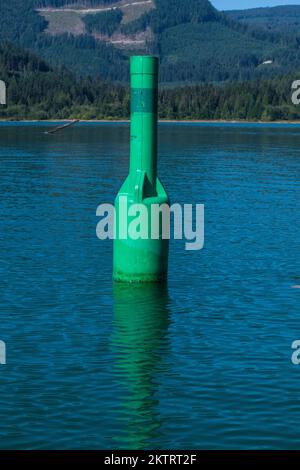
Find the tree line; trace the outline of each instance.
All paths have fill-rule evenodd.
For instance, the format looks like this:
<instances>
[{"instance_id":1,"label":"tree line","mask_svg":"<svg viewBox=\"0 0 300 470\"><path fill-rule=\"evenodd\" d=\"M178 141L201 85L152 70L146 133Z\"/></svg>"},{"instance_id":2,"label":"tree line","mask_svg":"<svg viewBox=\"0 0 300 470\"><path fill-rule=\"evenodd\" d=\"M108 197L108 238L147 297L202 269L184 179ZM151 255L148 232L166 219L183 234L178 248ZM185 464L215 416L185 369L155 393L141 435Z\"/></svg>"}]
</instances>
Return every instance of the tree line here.
<instances>
[{"instance_id":1,"label":"tree line","mask_svg":"<svg viewBox=\"0 0 300 470\"><path fill-rule=\"evenodd\" d=\"M130 110L130 91L128 87L103 81L97 78L88 77L80 79L64 68L57 70L35 56L15 46L1 43L0 48L0 78L7 83L7 106L0 106L0 118L13 119L120 119L129 118ZM231 83L223 85L206 84L169 88L161 88L159 94L159 114L162 119L189 120L251 120L255 121L292 120L300 119L300 107L293 105L291 101L291 83L299 77L295 73L288 76L274 78L267 80L260 80Z\"/></svg>"}]
</instances>

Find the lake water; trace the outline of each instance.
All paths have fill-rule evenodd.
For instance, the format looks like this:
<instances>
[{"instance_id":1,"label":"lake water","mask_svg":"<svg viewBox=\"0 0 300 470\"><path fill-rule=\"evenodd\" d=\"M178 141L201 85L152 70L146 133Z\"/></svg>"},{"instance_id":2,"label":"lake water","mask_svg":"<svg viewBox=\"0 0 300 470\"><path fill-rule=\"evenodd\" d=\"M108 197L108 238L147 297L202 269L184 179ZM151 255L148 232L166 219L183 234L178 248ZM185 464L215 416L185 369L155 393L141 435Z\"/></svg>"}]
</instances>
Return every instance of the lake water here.
<instances>
[{"instance_id":1,"label":"lake water","mask_svg":"<svg viewBox=\"0 0 300 470\"><path fill-rule=\"evenodd\" d=\"M200 251L185 252L185 241L171 241L168 285L137 286L112 285L112 242L96 239L96 208L100 203L111 202L128 172L129 129L127 124L81 124L52 136L43 133L51 124L2 124L0 128L0 215L0 340L6 341L7 365L0 365L0 448L7 449L261 449L300 448L300 367L291 363L292 342L300 338L300 290L291 286L300 285L299 231L300 127L272 125L180 125L164 124L159 127L159 173L173 203L205 203L205 248Z\"/></svg>"}]
</instances>

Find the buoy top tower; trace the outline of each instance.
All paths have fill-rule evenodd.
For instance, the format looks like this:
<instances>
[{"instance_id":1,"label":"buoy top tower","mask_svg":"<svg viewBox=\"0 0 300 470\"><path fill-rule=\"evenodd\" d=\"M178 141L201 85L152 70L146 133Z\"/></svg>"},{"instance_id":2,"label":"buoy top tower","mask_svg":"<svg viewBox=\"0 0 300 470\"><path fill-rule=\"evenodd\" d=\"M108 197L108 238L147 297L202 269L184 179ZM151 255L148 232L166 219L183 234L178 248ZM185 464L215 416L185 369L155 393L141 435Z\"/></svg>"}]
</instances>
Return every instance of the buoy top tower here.
<instances>
[{"instance_id":1,"label":"buoy top tower","mask_svg":"<svg viewBox=\"0 0 300 470\"><path fill-rule=\"evenodd\" d=\"M157 165L157 133L158 71L158 60L156 57L144 56L133 56L130 63L131 79L131 128L130 151L130 172L145 171L147 178L153 189L154 195L156 187Z\"/></svg>"}]
</instances>

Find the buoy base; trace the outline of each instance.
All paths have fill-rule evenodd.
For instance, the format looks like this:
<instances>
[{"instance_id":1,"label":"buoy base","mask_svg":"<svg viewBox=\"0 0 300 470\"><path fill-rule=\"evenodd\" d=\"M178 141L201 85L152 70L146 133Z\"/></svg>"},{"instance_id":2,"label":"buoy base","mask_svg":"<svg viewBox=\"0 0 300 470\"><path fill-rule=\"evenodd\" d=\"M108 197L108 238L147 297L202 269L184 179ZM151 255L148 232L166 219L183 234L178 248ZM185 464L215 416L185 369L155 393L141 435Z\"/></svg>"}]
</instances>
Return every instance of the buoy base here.
<instances>
[{"instance_id":1,"label":"buoy base","mask_svg":"<svg viewBox=\"0 0 300 470\"><path fill-rule=\"evenodd\" d=\"M156 196L146 197L147 187L142 181L141 186L133 183L138 180L139 175L129 175L117 196L115 204L116 215L115 222L115 227L116 237L114 241L114 246L113 279L118 282L136 283L149 282L161 282L167 278L168 262L169 240L162 238L162 222L161 218L154 222L151 218L151 207L154 203L157 206L169 204L168 196L158 177L156 181ZM125 199L128 208L137 203L141 204L146 211L148 215L143 222L147 222L148 230L148 238L133 239L129 237L128 229L134 217L127 217L123 225L119 222L125 218L123 211L123 204ZM151 226L156 226L160 237L151 239ZM120 233L121 229L126 229L127 238L121 238ZM120 202L122 200L122 209Z\"/></svg>"},{"instance_id":2,"label":"buoy base","mask_svg":"<svg viewBox=\"0 0 300 470\"><path fill-rule=\"evenodd\" d=\"M113 279L115 282L122 283L162 283L166 282L167 278L167 273L161 274L134 274L134 275L126 273L114 273L113 275Z\"/></svg>"},{"instance_id":3,"label":"buoy base","mask_svg":"<svg viewBox=\"0 0 300 470\"><path fill-rule=\"evenodd\" d=\"M126 240L114 240L114 260L113 279L118 282L137 283L145 283L162 282L167 279L168 265L168 240L138 240L134 241Z\"/></svg>"}]
</instances>

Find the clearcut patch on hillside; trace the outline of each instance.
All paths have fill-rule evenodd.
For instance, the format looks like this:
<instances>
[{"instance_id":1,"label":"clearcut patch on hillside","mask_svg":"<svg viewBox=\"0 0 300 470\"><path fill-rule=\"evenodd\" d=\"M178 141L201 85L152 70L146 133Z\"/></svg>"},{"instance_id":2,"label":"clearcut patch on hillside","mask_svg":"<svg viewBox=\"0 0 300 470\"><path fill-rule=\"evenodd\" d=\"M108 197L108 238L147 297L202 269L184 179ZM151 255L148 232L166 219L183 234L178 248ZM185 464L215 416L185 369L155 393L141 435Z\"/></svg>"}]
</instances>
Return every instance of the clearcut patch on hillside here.
<instances>
[{"instance_id":1,"label":"clearcut patch on hillside","mask_svg":"<svg viewBox=\"0 0 300 470\"><path fill-rule=\"evenodd\" d=\"M54 8L50 7L38 9L39 14L47 20L48 24L46 31L46 33L53 35L58 35L66 33L75 35L85 34L86 30L85 25L82 19L85 15L97 14L102 12L106 12L111 10L120 9L123 13L122 23L126 24L139 18L146 12L154 8L154 0L121 0L108 6L89 8L82 7L79 2L69 7ZM134 39L124 37L124 41L120 39L120 45L134 41ZM110 42L109 37L106 41Z\"/></svg>"},{"instance_id":2,"label":"clearcut patch on hillside","mask_svg":"<svg viewBox=\"0 0 300 470\"><path fill-rule=\"evenodd\" d=\"M85 25L81 18L81 16L76 12L63 11L59 12L55 11L51 12L46 11L41 14L46 20L48 22L48 26L45 32L52 35L60 35L66 33L72 34L75 36L82 34L85 34Z\"/></svg>"}]
</instances>

